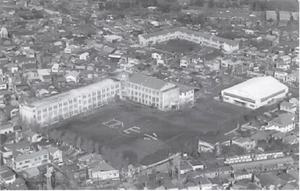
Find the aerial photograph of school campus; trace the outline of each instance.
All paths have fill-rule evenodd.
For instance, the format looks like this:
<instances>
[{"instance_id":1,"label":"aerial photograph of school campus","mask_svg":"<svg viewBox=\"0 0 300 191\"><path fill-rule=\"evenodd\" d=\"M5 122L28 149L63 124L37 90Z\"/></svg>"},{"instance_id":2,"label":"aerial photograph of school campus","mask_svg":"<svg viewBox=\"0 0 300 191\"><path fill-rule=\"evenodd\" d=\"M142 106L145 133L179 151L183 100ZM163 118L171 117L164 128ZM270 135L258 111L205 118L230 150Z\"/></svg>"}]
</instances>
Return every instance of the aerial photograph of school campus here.
<instances>
[{"instance_id":1,"label":"aerial photograph of school campus","mask_svg":"<svg viewBox=\"0 0 300 191\"><path fill-rule=\"evenodd\" d=\"M0 156L1 160L0 175L0 190L299 190L299 0L0 0Z\"/></svg>"}]
</instances>

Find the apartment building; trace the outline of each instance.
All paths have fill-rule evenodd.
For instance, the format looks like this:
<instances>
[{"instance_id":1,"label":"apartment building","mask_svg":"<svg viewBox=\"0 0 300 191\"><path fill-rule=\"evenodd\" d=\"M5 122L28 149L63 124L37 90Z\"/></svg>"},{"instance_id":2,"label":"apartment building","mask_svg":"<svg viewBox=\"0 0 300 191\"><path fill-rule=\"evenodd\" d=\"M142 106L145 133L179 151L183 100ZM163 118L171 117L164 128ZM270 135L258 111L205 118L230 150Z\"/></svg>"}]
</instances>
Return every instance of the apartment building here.
<instances>
[{"instance_id":1,"label":"apartment building","mask_svg":"<svg viewBox=\"0 0 300 191\"><path fill-rule=\"evenodd\" d=\"M179 102L180 88L174 84L152 77L148 76L138 73L137 73L129 78L127 86L127 97L131 100L138 103L157 108L164 111L169 110L173 108L178 108Z\"/></svg>"},{"instance_id":2,"label":"apartment building","mask_svg":"<svg viewBox=\"0 0 300 191\"><path fill-rule=\"evenodd\" d=\"M49 157L49 152L45 149L46 150L42 150L35 152L34 152L27 154L18 155L14 156L10 159L6 161L6 165L10 167L17 172L28 169L28 168L37 167L50 162Z\"/></svg>"},{"instance_id":3,"label":"apartment building","mask_svg":"<svg viewBox=\"0 0 300 191\"><path fill-rule=\"evenodd\" d=\"M217 49L221 49L227 52L231 52L239 49L239 42L237 41L227 39L216 36L215 36L201 32L193 31L186 28L171 28L173 29L168 29L160 31L155 32L153 33L140 35L138 36L140 45L145 46L151 45L159 43L168 41L174 39L180 39L189 41L206 46L212 47Z\"/></svg>"},{"instance_id":4,"label":"apartment building","mask_svg":"<svg viewBox=\"0 0 300 191\"><path fill-rule=\"evenodd\" d=\"M24 103L20 104L20 115L23 123L29 123L38 124L42 126L46 126L50 124L56 123L67 118L68 118L104 105L114 100L120 93L121 86L120 81L115 80L111 79L105 79L105 80L86 86L58 94L41 100L35 101L31 103Z\"/></svg>"}]
</instances>

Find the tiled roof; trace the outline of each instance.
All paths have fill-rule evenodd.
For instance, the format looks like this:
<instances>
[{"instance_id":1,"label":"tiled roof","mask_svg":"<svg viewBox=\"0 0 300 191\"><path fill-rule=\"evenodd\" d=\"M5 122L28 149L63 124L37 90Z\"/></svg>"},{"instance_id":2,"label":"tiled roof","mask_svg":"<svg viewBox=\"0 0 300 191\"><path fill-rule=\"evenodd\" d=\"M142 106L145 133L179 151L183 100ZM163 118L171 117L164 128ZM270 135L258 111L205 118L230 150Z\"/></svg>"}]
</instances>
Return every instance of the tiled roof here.
<instances>
[{"instance_id":1,"label":"tiled roof","mask_svg":"<svg viewBox=\"0 0 300 191\"><path fill-rule=\"evenodd\" d=\"M282 114L270 121L271 124L282 126L286 126L291 124L292 122L293 124L293 117L292 115L287 113L284 113Z\"/></svg>"},{"instance_id":2,"label":"tiled roof","mask_svg":"<svg viewBox=\"0 0 300 191\"><path fill-rule=\"evenodd\" d=\"M162 89L165 85L169 84L169 83L159 79L152 77L148 76L138 73L137 73L130 77L129 81L132 83L133 83L148 87L149 88L158 90ZM174 86L175 88L175 85Z\"/></svg>"},{"instance_id":3,"label":"tiled roof","mask_svg":"<svg viewBox=\"0 0 300 191\"><path fill-rule=\"evenodd\" d=\"M293 104L289 102L285 101L281 103L280 106L291 108L293 107Z\"/></svg>"}]
</instances>

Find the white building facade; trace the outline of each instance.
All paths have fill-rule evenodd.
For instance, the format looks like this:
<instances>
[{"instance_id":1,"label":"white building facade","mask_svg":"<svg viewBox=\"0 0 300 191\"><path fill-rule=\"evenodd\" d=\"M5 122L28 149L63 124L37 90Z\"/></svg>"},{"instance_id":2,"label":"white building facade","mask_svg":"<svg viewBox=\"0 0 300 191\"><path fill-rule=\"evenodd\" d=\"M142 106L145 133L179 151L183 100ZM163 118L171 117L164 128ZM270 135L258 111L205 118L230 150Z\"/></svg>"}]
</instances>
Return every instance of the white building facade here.
<instances>
[{"instance_id":1,"label":"white building facade","mask_svg":"<svg viewBox=\"0 0 300 191\"><path fill-rule=\"evenodd\" d=\"M142 46L146 46L164 42L175 39L180 39L190 41L199 44L219 49L223 49L224 51L229 52L235 51L239 49L239 42L237 41L227 39L200 32L193 31L185 28L174 28L172 29L168 29L149 34L140 35L138 36L140 45Z\"/></svg>"},{"instance_id":2,"label":"white building facade","mask_svg":"<svg viewBox=\"0 0 300 191\"><path fill-rule=\"evenodd\" d=\"M31 103L26 103L20 104L20 115L23 123L27 124L34 123L38 124L42 126L46 126L60 121L101 106L115 100L115 99L120 93L121 86L119 81L114 80L110 79L106 79L102 81L83 87L59 94Z\"/></svg>"},{"instance_id":3,"label":"white building facade","mask_svg":"<svg viewBox=\"0 0 300 191\"><path fill-rule=\"evenodd\" d=\"M288 87L278 81L270 76L265 76L261 77L256 77L251 79L232 87L222 90L221 93L224 102L226 102L241 106L252 109L256 109L263 106L270 104L277 100L277 99L284 98L288 92Z\"/></svg>"}]
</instances>

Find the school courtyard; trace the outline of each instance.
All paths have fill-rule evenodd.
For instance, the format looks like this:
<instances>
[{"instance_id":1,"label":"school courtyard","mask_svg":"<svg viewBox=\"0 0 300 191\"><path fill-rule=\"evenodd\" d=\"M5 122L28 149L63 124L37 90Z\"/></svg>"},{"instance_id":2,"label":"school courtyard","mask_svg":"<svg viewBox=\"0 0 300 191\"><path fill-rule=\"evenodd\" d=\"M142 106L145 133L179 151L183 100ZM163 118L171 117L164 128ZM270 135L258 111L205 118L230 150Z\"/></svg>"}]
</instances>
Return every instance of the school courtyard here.
<instances>
[{"instance_id":1,"label":"school courtyard","mask_svg":"<svg viewBox=\"0 0 300 191\"><path fill-rule=\"evenodd\" d=\"M200 98L193 107L180 110L165 112L154 109L134 103L125 101L116 102L98 109L92 113L90 113L85 116L81 116L71 120L57 128L76 133L84 138L99 142L101 146L111 147L120 151L132 150L137 153L139 159L161 148L170 148L179 140L190 138L199 135L203 132L214 131L218 131L223 134L236 127L237 122L246 111L245 109L228 104L216 101L211 98Z\"/></svg>"}]
</instances>

